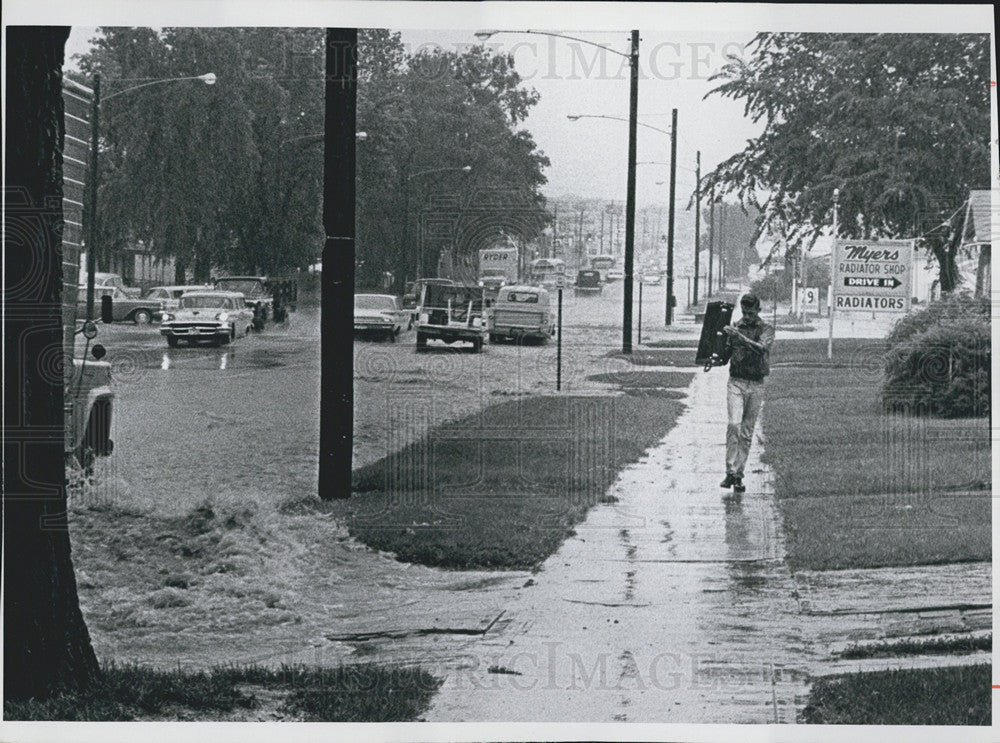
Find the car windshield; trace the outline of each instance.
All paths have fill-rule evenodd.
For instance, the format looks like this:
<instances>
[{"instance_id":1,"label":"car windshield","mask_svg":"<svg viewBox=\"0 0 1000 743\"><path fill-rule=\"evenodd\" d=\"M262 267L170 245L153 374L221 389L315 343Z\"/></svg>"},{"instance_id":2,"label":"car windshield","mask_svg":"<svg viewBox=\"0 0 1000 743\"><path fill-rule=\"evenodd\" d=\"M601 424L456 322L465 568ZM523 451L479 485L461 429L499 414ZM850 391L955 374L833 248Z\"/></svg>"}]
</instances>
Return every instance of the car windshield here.
<instances>
[{"instance_id":1,"label":"car windshield","mask_svg":"<svg viewBox=\"0 0 1000 743\"><path fill-rule=\"evenodd\" d=\"M239 292L246 294L263 293L263 288L260 282L256 280L241 280L221 279L216 282L216 288Z\"/></svg>"},{"instance_id":2,"label":"car windshield","mask_svg":"<svg viewBox=\"0 0 1000 743\"><path fill-rule=\"evenodd\" d=\"M538 303L539 299L539 295L534 292L528 292L522 291L520 292L511 292L507 293L506 298L507 301L518 303Z\"/></svg>"},{"instance_id":3,"label":"car windshield","mask_svg":"<svg viewBox=\"0 0 1000 743\"><path fill-rule=\"evenodd\" d=\"M460 304L464 305L470 302L480 302L482 298L482 290L478 288L472 288L460 286L444 286L431 284L426 286L424 296L424 303L429 306L446 307L450 301L453 307Z\"/></svg>"},{"instance_id":4,"label":"car windshield","mask_svg":"<svg viewBox=\"0 0 1000 743\"><path fill-rule=\"evenodd\" d=\"M356 295L354 302L355 309L366 310L376 310L383 311L396 309L393 297L373 295Z\"/></svg>"},{"instance_id":5,"label":"car windshield","mask_svg":"<svg viewBox=\"0 0 1000 743\"><path fill-rule=\"evenodd\" d=\"M232 298L221 296L205 295L183 296L180 301L182 308L191 309L212 309L233 308Z\"/></svg>"}]
</instances>

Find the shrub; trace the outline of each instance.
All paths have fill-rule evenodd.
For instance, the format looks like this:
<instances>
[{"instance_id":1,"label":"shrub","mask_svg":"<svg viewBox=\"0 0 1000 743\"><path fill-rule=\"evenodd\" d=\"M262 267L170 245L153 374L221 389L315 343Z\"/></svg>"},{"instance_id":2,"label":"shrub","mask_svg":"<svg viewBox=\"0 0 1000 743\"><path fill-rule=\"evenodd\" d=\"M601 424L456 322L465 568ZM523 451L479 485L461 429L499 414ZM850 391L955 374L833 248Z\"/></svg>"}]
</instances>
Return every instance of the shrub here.
<instances>
[{"instance_id":1,"label":"shrub","mask_svg":"<svg viewBox=\"0 0 1000 743\"><path fill-rule=\"evenodd\" d=\"M913 322L912 327L902 328L897 323L898 337L904 338L891 347L887 356L882 394L883 404L886 409L951 418L990 415L990 327L988 315L984 318L976 317L936 322L923 329L905 332L920 326ZM927 313L948 308L930 307Z\"/></svg>"},{"instance_id":2,"label":"shrub","mask_svg":"<svg viewBox=\"0 0 1000 743\"><path fill-rule=\"evenodd\" d=\"M929 304L925 309L905 315L895 325L886 339L891 347L904 342L913 336L927 330L934 325L942 323L950 324L963 319L980 319L985 321L988 327L990 315L990 303L986 297L975 298L967 292L945 294L939 299Z\"/></svg>"}]
</instances>

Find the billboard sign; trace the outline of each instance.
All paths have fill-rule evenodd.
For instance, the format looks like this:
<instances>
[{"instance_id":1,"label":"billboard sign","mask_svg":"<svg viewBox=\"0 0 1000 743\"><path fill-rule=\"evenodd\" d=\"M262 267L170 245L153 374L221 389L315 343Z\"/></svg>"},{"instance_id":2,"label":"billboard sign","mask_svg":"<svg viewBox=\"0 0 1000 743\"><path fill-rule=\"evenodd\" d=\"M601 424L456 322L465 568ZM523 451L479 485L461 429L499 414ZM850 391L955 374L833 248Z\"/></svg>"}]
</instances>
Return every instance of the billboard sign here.
<instances>
[{"instance_id":1,"label":"billboard sign","mask_svg":"<svg viewBox=\"0 0 1000 743\"><path fill-rule=\"evenodd\" d=\"M869 240L837 239L834 245L833 276L833 309L839 311L886 312L906 313L910 308L914 255L913 242L909 240Z\"/></svg>"}]
</instances>

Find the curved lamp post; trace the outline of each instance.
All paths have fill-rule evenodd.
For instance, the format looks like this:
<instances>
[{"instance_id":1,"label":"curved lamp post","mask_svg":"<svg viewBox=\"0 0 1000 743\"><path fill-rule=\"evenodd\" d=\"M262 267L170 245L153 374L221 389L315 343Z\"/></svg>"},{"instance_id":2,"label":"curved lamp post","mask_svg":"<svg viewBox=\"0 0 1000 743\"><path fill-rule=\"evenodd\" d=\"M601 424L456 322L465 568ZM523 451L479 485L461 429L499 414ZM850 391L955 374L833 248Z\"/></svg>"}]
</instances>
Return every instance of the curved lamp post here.
<instances>
[{"instance_id":1,"label":"curved lamp post","mask_svg":"<svg viewBox=\"0 0 1000 743\"><path fill-rule=\"evenodd\" d=\"M101 73L95 73L94 78L91 130L91 177L90 202L88 206L87 267L86 315L88 320L93 320L94 288L96 265L96 250L97 246L96 233L97 200L99 165L98 157L99 127L99 112L102 101L100 93ZM104 98L105 101L136 90L165 83L189 80L198 80L207 85L214 85L217 79L214 73L210 72L200 75L150 80L118 91Z\"/></svg>"},{"instance_id":2,"label":"curved lamp post","mask_svg":"<svg viewBox=\"0 0 1000 743\"><path fill-rule=\"evenodd\" d=\"M632 29L630 40L630 49L627 54L609 47L581 38L553 32L533 30L483 30L475 32L476 39L486 40L499 33L525 33L567 39L598 48L629 60L630 71L630 94L629 117L628 168L626 203L625 269L623 307L623 327L622 354L632 353L632 315L634 256L636 150L636 135L638 104L638 74L639 30Z\"/></svg>"},{"instance_id":3,"label":"curved lamp post","mask_svg":"<svg viewBox=\"0 0 1000 743\"><path fill-rule=\"evenodd\" d=\"M401 259L406 247L408 236L410 192L407 186L414 178L435 173L452 172L470 173L472 169L471 165L444 167L427 169L405 174L403 181L404 205L403 211L404 219L401 246ZM421 236L418 236L417 259L414 279L420 278L423 270L423 242ZM402 270L400 276L401 287L406 285Z\"/></svg>"},{"instance_id":4,"label":"curved lamp post","mask_svg":"<svg viewBox=\"0 0 1000 743\"><path fill-rule=\"evenodd\" d=\"M673 290L674 285L673 266L674 220L674 198L676 174L677 109L673 109L671 130L666 130L646 124L635 122L640 126L670 136L671 142L670 177L670 187L668 209L667 279L666 284L665 315L665 325L671 325L673 318L673 307L675 302ZM620 117L605 115L593 115L575 114L566 116L570 121L576 121L582 118L597 118L626 121ZM634 180L634 169L636 164L634 160L634 151L630 163L632 180ZM633 120L628 120L631 126Z\"/></svg>"}]
</instances>

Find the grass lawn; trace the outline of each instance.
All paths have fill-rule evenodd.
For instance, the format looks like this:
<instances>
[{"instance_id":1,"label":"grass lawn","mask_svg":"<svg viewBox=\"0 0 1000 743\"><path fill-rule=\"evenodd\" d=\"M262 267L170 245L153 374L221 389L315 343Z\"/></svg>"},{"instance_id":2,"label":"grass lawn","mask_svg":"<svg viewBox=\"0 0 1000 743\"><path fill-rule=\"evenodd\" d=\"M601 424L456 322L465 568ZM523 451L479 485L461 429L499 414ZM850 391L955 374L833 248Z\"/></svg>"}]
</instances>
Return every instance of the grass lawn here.
<instances>
[{"instance_id":1,"label":"grass lawn","mask_svg":"<svg viewBox=\"0 0 1000 743\"><path fill-rule=\"evenodd\" d=\"M818 724L886 725L991 725L991 666L981 665L914 670L902 670L858 673L820 679L813 685L808 702L802 713L802 722Z\"/></svg>"},{"instance_id":2,"label":"grass lawn","mask_svg":"<svg viewBox=\"0 0 1000 743\"><path fill-rule=\"evenodd\" d=\"M522 398L492 406L479 413L432 430L427 437L353 473L353 496L348 500L324 505L344 519L352 535L373 548L394 552L399 560L455 568L498 568L523 569L535 567L552 554L600 499L623 466L635 461L672 428L684 405L672 396L647 389L640 394L594 397L555 396ZM690 374L656 378L656 384L686 385Z\"/></svg>"},{"instance_id":3,"label":"grass lawn","mask_svg":"<svg viewBox=\"0 0 1000 743\"><path fill-rule=\"evenodd\" d=\"M836 341L834 366L827 366L825 339L777 341L771 356L776 365L772 370L764 412L765 460L774 468L776 493L784 518L789 561L794 568L825 569L937 563L991 559L991 495L990 426L987 418L946 420L883 413L879 396L881 360L885 345L873 340Z\"/></svg>"},{"instance_id":4,"label":"grass lawn","mask_svg":"<svg viewBox=\"0 0 1000 743\"><path fill-rule=\"evenodd\" d=\"M140 666L111 664L103 667L104 682L84 693L66 692L44 701L4 702L4 718L8 720L95 721L168 720L184 719L253 720L264 699L278 698L270 702L278 719L312 722L399 722L415 720L426 710L441 681L421 669L379 667L371 664L333 668L282 667L279 671L254 666L217 668L207 672L163 671Z\"/></svg>"}]
</instances>

